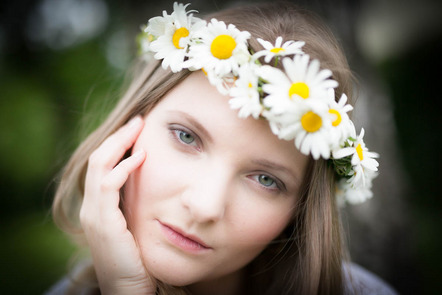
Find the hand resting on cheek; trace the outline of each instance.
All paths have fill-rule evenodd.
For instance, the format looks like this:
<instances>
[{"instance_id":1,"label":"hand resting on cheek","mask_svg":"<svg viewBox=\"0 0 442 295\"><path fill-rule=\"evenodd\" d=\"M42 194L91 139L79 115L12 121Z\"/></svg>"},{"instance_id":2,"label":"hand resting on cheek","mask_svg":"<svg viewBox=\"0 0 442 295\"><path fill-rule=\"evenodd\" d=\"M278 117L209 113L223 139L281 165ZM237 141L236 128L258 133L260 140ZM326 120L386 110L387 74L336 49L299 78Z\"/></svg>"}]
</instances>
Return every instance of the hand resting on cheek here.
<instances>
[{"instance_id":1,"label":"hand resting on cheek","mask_svg":"<svg viewBox=\"0 0 442 295\"><path fill-rule=\"evenodd\" d=\"M126 220L119 207L120 195L119 191L125 183L130 173L132 172L144 162L146 156L145 151L141 149L119 163L123 156L133 145L143 128L144 121L140 117L136 117L106 139L90 156L87 170L84 197L80 212L80 220L89 245L99 284L102 294L155 294L156 286L148 275L140 257L140 253L132 233L128 230Z\"/></svg>"}]
</instances>

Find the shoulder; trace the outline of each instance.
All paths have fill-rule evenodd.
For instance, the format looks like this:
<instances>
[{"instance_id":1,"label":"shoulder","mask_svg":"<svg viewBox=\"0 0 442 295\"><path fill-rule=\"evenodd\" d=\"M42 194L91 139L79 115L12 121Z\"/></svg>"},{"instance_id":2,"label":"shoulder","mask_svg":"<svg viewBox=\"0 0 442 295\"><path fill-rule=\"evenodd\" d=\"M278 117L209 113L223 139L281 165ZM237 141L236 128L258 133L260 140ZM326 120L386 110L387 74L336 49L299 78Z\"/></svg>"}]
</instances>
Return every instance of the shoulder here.
<instances>
[{"instance_id":1,"label":"shoulder","mask_svg":"<svg viewBox=\"0 0 442 295\"><path fill-rule=\"evenodd\" d=\"M373 294L380 295L397 295L398 293L389 285L379 277L360 266L356 264L352 263L343 263L344 287L344 295L351 295L355 294L360 295L369 295Z\"/></svg>"},{"instance_id":2,"label":"shoulder","mask_svg":"<svg viewBox=\"0 0 442 295\"><path fill-rule=\"evenodd\" d=\"M44 295L63 295L67 294L84 295L91 295L100 294L93 266L91 260L86 260L79 263L65 276L44 293Z\"/></svg>"},{"instance_id":3,"label":"shoulder","mask_svg":"<svg viewBox=\"0 0 442 295\"><path fill-rule=\"evenodd\" d=\"M73 281L70 277L66 276L57 282L57 283L50 287L47 291L42 294L47 295L64 295L68 294L85 295L93 295L100 294L99 289L96 287L88 286L90 285L79 284Z\"/></svg>"}]
</instances>

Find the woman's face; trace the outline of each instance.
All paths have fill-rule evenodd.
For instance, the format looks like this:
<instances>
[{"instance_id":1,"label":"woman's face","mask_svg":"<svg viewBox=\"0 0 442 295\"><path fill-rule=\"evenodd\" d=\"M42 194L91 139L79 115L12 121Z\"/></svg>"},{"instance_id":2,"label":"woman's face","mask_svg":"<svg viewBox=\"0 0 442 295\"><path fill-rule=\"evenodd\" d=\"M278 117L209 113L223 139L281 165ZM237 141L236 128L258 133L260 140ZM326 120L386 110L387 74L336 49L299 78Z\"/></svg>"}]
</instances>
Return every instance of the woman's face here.
<instances>
[{"instance_id":1,"label":"woman's face","mask_svg":"<svg viewBox=\"0 0 442 295\"><path fill-rule=\"evenodd\" d=\"M220 282L225 278L233 276L260 253L288 224L295 206L298 189L304 173L307 158L299 153L292 142L280 140L272 133L266 120L244 119L238 118L236 111L230 109L227 96L222 96L200 71L192 74L165 96L162 100L145 118L145 126L135 145L133 150L144 149L148 155L142 166L131 175L125 187L125 212L130 228L138 243L143 261L149 273L161 281L178 286L189 285L200 282Z\"/></svg>"}]
</instances>

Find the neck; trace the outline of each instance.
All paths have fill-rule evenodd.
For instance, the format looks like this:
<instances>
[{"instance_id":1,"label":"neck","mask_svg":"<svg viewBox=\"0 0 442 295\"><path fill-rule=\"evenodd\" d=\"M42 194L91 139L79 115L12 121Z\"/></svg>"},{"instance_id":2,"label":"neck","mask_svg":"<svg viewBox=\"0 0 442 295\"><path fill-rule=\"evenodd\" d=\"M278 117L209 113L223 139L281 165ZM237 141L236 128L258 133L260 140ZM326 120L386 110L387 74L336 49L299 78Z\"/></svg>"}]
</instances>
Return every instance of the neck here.
<instances>
[{"instance_id":1,"label":"neck","mask_svg":"<svg viewBox=\"0 0 442 295\"><path fill-rule=\"evenodd\" d=\"M216 295L238 295L243 294L242 290L243 282L244 272L245 271L241 270L217 279L201 282L196 283L191 285L187 288L192 295L203 295L207 294Z\"/></svg>"}]
</instances>

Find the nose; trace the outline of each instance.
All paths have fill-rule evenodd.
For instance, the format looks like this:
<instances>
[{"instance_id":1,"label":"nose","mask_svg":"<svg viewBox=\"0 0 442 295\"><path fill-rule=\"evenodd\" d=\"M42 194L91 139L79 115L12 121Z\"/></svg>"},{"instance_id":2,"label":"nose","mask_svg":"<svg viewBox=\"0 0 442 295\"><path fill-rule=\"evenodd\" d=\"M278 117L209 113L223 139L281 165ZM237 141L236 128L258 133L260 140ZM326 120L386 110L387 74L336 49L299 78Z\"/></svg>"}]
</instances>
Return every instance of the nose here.
<instances>
[{"instance_id":1,"label":"nose","mask_svg":"<svg viewBox=\"0 0 442 295\"><path fill-rule=\"evenodd\" d=\"M216 168L214 169L205 169L199 173L193 173L187 189L182 193L181 198L183 206L189 211L194 221L201 223L214 222L218 221L224 217L226 210L228 206L229 196L231 192L230 186L232 185L229 177L226 172Z\"/></svg>"}]
</instances>

